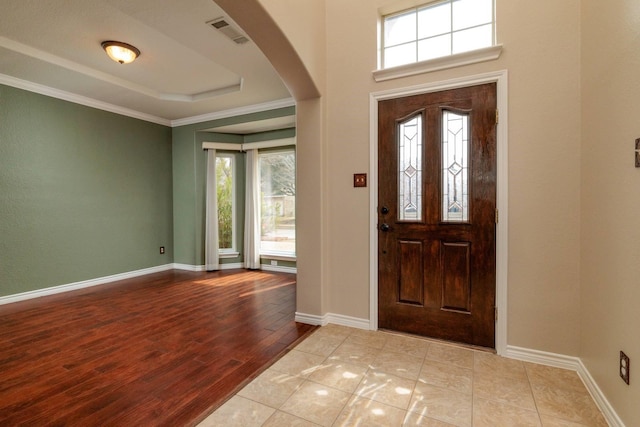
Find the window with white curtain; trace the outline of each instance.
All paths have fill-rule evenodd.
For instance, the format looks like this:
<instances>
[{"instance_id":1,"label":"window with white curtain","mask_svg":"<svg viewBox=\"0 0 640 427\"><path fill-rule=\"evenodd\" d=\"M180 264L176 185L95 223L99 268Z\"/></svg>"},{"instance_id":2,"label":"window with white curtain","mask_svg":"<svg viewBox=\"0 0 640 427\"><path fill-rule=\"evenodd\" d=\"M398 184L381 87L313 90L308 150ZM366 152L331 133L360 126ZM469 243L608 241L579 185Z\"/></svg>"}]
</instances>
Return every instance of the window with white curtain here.
<instances>
[{"instance_id":1,"label":"window with white curtain","mask_svg":"<svg viewBox=\"0 0 640 427\"><path fill-rule=\"evenodd\" d=\"M219 253L222 255L227 254L227 255L236 253L236 243L235 194L235 155L228 153L216 153L216 186L217 196L218 218Z\"/></svg>"},{"instance_id":2,"label":"window with white curtain","mask_svg":"<svg viewBox=\"0 0 640 427\"><path fill-rule=\"evenodd\" d=\"M260 183L260 235L260 255L267 255L289 257L295 257L296 239L295 219L296 171L295 149L291 148L266 151L260 151L258 155L259 159L258 163Z\"/></svg>"}]
</instances>

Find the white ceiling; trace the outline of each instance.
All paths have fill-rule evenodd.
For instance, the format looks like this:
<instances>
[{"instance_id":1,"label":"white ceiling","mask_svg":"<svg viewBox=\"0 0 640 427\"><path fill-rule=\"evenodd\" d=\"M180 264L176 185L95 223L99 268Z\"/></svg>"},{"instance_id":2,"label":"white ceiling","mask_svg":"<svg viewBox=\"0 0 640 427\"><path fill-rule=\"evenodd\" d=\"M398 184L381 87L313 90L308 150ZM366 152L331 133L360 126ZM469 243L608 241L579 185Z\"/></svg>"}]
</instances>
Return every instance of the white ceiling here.
<instances>
[{"instance_id":1,"label":"white ceiling","mask_svg":"<svg viewBox=\"0 0 640 427\"><path fill-rule=\"evenodd\" d=\"M236 25L216 4L209 0L0 0L0 83L16 86L50 89L50 93L71 94L79 99L85 97L98 103L140 115L149 120L164 123L187 122L197 117L230 111L240 111L249 105L258 110L261 105L293 105L289 92L267 59L251 40L240 46L206 23L223 15L230 24ZM133 64L121 65L108 58L101 47L101 41L116 40L135 45L142 53Z\"/></svg>"}]
</instances>

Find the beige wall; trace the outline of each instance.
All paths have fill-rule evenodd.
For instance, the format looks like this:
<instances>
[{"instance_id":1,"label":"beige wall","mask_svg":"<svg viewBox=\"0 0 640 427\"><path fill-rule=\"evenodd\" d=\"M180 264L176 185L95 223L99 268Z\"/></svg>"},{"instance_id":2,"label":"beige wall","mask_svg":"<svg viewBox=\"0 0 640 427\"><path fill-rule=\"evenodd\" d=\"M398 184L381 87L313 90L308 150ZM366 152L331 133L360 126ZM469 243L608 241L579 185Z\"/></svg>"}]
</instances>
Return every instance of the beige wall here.
<instances>
[{"instance_id":1,"label":"beige wall","mask_svg":"<svg viewBox=\"0 0 640 427\"><path fill-rule=\"evenodd\" d=\"M298 311L315 308L314 315L334 313L361 319L369 319L369 192L352 188L352 173L369 171L369 93L504 69L509 70L509 209L508 344L571 355L579 354L580 163L580 0L530 2L498 0L498 41L504 44L503 56L496 61L380 83L373 82L371 72L376 66L376 54L378 8L391 2L364 0L326 0L326 14L318 13L318 1L293 5L287 0L261 0L262 4L272 15L310 68L323 97L323 104L314 109L320 121L315 135L305 132L320 146L298 155L300 175L308 167L314 179L302 178L299 189L310 193L308 203L299 203L298 210L300 249L313 259L300 260ZM306 28L317 31L313 13L320 20L326 20L326 50ZM304 262L317 262L320 270L309 276L305 271ZM299 19L312 22L301 26ZM316 237L311 241L304 239L305 235ZM311 143L300 137L299 144Z\"/></svg>"},{"instance_id":2,"label":"beige wall","mask_svg":"<svg viewBox=\"0 0 640 427\"><path fill-rule=\"evenodd\" d=\"M369 319L369 191L352 187L352 173L369 171L369 93L499 70L508 70L509 133L508 344L580 357L627 425L640 425L638 380L626 387L617 376L618 350L623 349L634 361L640 356L640 295L639 230L632 225L640 204L640 187L635 182L640 171L632 167L633 142L640 134L639 30L640 4L635 0L562 0L497 0L498 42L505 46L500 60L375 84L370 72L376 67L377 8L394 4L386 0L319 0L304 2L289 0L258 0L274 18L306 66L322 98L299 103L299 188L305 199L298 205L299 259L298 311L314 315L333 313L361 319Z\"/></svg>"},{"instance_id":3,"label":"beige wall","mask_svg":"<svg viewBox=\"0 0 640 427\"><path fill-rule=\"evenodd\" d=\"M634 140L640 136L640 3L636 0L584 0L582 8L582 107L583 136L582 159L582 295L581 356L586 366L627 426L640 426L640 253L640 229L636 225L640 208L640 169L634 168ZM618 376L617 370L620 349L631 357L631 385L627 386Z\"/></svg>"},{"instance_id":4,"label":"beige wall","mask_svg":"<svg viewBox=\"0 0 640 427\"><path fill-rule=\"evenodd\" d=\"M578 0L560 2L549 0L536 2L498 0L498 41L504 44L504 53L498 61L379 83L372 81L371 72L376 67L377 7L388 5L388 1L352 0L327 0L327 108L328 236L328 281L330 300L327 311L369 319L369 193L352 187L352 174L369 170L369 93L497 70L507 69L509 73L509 216L508 344L577 356L579 349L579 323L580 101L580 13Z\"/></svg>"}]
</instances>

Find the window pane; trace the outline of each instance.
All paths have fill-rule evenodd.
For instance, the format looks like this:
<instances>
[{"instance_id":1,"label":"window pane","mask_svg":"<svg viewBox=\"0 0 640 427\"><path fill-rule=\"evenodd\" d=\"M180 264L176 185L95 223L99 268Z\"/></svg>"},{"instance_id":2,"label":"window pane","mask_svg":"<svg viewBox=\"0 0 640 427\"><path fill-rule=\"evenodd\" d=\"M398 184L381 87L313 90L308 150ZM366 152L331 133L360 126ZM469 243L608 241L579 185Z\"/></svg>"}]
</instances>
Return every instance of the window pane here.
<instances>
[{"instance_id":1,"label":"window pane","mask_svg":"<svg viewBox=\"0 0 640 427\"><path fill-rule=\"evenodd\" d=\"M424 8L418 11L418 39L421 39L450 32L451 32L451 3L448 2Z\"/></svg>"},{"instance_id":2,"label":"window pane","mask_svg":"<svg viewBox=\"0 0 640 427\"><path fill-rule=\"evenodd\" d=\"M492 45L492 24L487 25L453 33L453 53L459 53L490 46Z\"/></svg>"},{"instance_id":3,"label":"window pane","mask_svg":"<svg viewBox=\"0 0 640 427\"><path fill-rule=\"evenodd\" d=\"M444 110L442 120L442 220L446 222L453 222L468 221L469 200L468 175L468 124L469 120L468 115L460 115Z\"/></svg>"},{"instance_id":4,"label":"window pane","mask_svg":"<svg viewBox=\"0 0 640 427\"><path fill-rule=\"evenodd\" d=\"M422 152L423 148L422 133L422 116L418 115L398 125L398 214L399 221L420 221L422 218Z\"/></svg>"},{"instance_id":5,"label":"window pane","mask_svg":"<svg viewBox=\"0 0 640 427\"><path fill-rule=\"evenodd\" d=\"M411 41L416 40L416 10L411 10L411 11L401 14L386 18L384 22L384 46L387 47L405 43Z\"/></svg>"},{"instance_id":6,"label":"window pane","mask_svg":"<svg viewBox=\"0 0 640 427\"><path fill-rule=\"evenodd\" d=\"M383 25L381 45L382 69L438 58L491 46L495 44L494 17L495 0L436 0L413 9L383 17Z\"/></svg>"},{"instance_id":7,"label":"window pane","mask_svg":"<svg viewBox=\"0 0 640 427\"><path fill-rule=\"evenodd\" d=\"M489 23L493 21L493 15L492 6L493 0L454 0L453 5L453 31Z\"/></svg>"},{"instance_id":8,"label":"window pane","mask_svg":"<svg viewBox=\"0 0 640 427\"><path fill-rule=\"evenodd\" d=\"M421 61L451 55L451 34L447 34L445 35L431 38L420 41L418 45L418 60Z\"/></svg>"},{"instance_id":9,"label":"window pane","mask_svg":"<svg viewBox=\"0 0 640 427\"><path fill-rule=\"evenodd\" d=\"M390 48L384 49L384 66L385 68L397 66L409 63L416 62L416 42L401 45Z\"/></svg>"},{"instance_id":10,"label":"window pane","mask_svg":"<svg viewBox=\"0 0 640 427\"><path fill-rule=\"evenodd\" d=\"M259 155L259 163L261 194L261 236L260 253L280 253L295 254L295 195L296 191L295 182L295 151L280 152L264 153Z\"/></svg>"},{"instance_id":11,"label":"window pane","mask_svg":"<svg viewBox=\"0 0 640 427\"><path fill-rule=\"evenodd\" d=\"M219 249L233 249L233 157L224 156L224 157L216 157L217 200L218 206L218 219Z\"/></svg>"}]
</instances>

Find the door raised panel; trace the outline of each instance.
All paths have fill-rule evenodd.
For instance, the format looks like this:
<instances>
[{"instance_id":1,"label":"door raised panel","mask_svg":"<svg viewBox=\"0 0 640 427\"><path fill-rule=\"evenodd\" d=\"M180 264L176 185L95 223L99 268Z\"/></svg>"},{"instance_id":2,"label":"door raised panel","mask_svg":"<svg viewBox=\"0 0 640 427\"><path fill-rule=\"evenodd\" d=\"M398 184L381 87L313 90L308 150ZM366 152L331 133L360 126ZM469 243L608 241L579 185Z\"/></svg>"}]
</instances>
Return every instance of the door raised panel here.
<instances>
[{"instance_id":1,"label":"door raised panel","mask_svg":"<svg viewBox=\"0 0 640 427\"><path fill-rule=\"evenodd\" d=\"M470 274L470 264L471 244L468 242L442 242L441 248L442 270L443 274L442 287L442 309L466 313L470 312L471 283Z\"/></svg>"},{"instance_id":2,"label":"door raised panel","mask_svg":"<svg viewBox=\"0 0 640 427\"><path fill-rule=\"evenodd\" d=\"M398 294L400 303L411 304L422 306L424 302L423 283L423 270L424 250L422 241L414 241L400 240L398 243L399 247L400 261L398 268L399 274L399 279L398 283L399 289Z\"/></svg>"}]
</instances>

